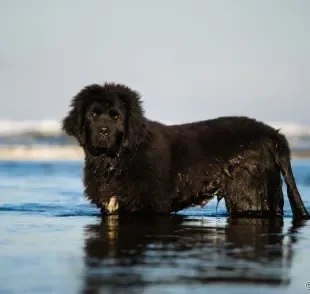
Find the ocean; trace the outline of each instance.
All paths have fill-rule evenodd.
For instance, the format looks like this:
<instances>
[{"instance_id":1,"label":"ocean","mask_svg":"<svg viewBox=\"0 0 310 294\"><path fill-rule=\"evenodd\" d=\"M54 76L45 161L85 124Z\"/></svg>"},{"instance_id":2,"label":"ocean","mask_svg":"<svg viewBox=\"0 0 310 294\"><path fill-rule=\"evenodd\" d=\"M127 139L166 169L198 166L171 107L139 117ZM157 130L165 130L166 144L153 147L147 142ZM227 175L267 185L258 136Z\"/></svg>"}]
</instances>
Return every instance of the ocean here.
<instances>
[{"instance_id":1,"label":"ocean","mask_svg":"<svg viewBox=\"0 0 310 294\"><path fill-rule=\"evenodd\" d=\"M217 211L215 199L204 208L193 208L183 211L178 214L164 217L125 217L111 216L102 218L96 208L90 205L83 195L82 176L83 161L0 161L0 293L32 293L36 294L51 293L189 293L247 293L251 291L269 293L305 293L310 285L309 258L310 242L310 221L293 223L288 201L285 198L285 216L283 222L257 219L230 219L227 214L224 203L220 202ZM293 167L299 189L307 207L310 211L310 160L293 160Z\"/></svg>"}]
</instances>

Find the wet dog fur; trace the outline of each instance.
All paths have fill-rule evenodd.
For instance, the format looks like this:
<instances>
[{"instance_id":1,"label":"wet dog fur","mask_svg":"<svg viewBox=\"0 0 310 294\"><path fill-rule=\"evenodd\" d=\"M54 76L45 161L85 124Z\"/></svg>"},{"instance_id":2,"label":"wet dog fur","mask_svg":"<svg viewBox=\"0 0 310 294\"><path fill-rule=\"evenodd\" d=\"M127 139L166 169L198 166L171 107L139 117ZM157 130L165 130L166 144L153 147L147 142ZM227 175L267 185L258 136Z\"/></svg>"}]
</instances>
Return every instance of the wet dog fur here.
<instances>
[{"instance_id":1,"label":"wet dog fur","mask_svg":"<svg viewBox=\"0 0 310 294\"><path fill-rule=\"evenodd\" d=\"M294 217L299 218L308 218L309 216L298 191L293 174L290 161L290 149L286 138L277 130L263 123L247 117L223 117L185 124L175 125L166 125L146 118L139 93L122 84L106 83L102 85L95 84L84 87L72 100L71 109L62 122L63 130L69 135L75 137L85 153L84 181L86 197L105 213L171 213L196 205L205 206L214 196L220 200L224 198L228 212L233 216L283 216L283 206L282 175L287 187L288 196Z\"/></svg>"}]
</instances>

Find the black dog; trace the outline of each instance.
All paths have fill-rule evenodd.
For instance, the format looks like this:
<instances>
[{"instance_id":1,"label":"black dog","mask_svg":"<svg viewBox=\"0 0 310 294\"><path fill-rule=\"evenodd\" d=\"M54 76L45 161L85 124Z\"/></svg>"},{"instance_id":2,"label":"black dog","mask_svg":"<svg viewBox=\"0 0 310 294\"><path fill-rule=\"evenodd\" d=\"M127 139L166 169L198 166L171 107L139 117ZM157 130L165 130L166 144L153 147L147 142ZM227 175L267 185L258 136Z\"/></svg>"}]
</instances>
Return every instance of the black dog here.
<instances>
[{"instance_id":1,"label":"black dog","mask_svg":"<svg viewBox=\"0 0 310 294\"><path fill-rule=\"evenodd\" d=\"M124 85L107 83L101 86L96 84L85 87L73 99L70 112L63 122L63 130L68 134L75 137L83 148L85 153L84 183L86 196L105 213L124 212L165 213L177 211L193 205L204 205L217 194L218 200L224 198L230 215L283 216L283 198L281 172L286 182L289 200L294 216L300 218L308 218L309 216L296 186L290 163L290 150L286 138L275 129L253 119L245 117L226 117L187 124L168 126L147 119L144 115L139 94Z\"/></svg>"}]
</instances>

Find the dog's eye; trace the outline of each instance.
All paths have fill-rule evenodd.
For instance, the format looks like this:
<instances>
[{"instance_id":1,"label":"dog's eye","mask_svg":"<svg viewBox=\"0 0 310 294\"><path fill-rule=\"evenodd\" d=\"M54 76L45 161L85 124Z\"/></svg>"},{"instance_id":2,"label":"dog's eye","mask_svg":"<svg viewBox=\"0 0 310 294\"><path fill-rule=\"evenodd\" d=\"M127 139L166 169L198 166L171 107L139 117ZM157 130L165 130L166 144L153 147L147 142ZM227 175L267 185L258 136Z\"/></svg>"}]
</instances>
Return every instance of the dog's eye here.
<instances>
[{"instance_id":1,"label":"dog's eye","mask_svg":"<svg viewBox=\"0 0 310 294\"><path fill-rule=\"evenodd\" d=\"M112 118L115 120L121 120L122 116L121 115L118 111L112 109L112 111L111 109L109 113L111 117Z\"/></svg>"},{"instance_id":2,"label":"dog's eye","mask_svg":"<svg viewBox=\"0 0 310 294\"><path fill-rule=\"evenodd\" d=\"M91 112L90 115L93 117L99 116L101 113L102 112L98 109L94 108Z\"/></svg>"}]
</instances>

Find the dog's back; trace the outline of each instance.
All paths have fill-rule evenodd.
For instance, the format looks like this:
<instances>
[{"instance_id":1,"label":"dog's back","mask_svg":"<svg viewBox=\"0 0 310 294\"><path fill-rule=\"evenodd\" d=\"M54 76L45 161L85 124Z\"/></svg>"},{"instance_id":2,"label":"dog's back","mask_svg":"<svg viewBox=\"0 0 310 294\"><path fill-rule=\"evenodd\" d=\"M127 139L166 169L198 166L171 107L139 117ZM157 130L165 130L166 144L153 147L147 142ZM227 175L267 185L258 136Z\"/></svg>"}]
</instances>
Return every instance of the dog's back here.
<instances>
[{"instance_id":1,"label":"dog's back","mask_svg":"<svg viewBox=\"0 0 310 294\"><path fill-rule=\"evenodd\" d=\"M275 129L261 122L245 117L221 117L221 118L180 125L168 126L173 134L175 143L173 148L174 160L173 169L182 171L178 174L191 176L194 188L191 192L200 188L205 190L207 186L213 188L208 192L221 191L220 198L225 197L227 208L231 215L252 214L265 215L283 215L283 198L281 172L288 188L288 195L294 216L308 218L308 213L299 194L292 171L290 160L290 150L286 138ZM204 175L204 179L200 176Z\"/></svg>"}]
</instances>

